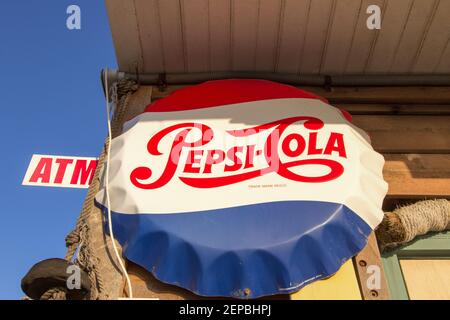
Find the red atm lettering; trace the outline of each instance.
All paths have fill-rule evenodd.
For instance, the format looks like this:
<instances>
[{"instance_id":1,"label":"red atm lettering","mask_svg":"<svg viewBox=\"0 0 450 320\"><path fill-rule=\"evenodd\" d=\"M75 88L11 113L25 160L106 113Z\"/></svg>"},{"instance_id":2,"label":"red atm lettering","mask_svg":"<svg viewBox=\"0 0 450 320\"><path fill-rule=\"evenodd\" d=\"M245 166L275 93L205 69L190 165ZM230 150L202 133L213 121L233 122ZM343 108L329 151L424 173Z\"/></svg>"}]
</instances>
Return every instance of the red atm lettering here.
<instances>
[{"instance_id":1,"label":"red atm lettering","mask_svg":"<svg viewBox=\"0 0 450 320\"><path fill-rule=\"evenodd\" d=\"M40 159L40 160L30 179L30 182L35 183L37 183L39 179L41 179L40 183L49 183L50 181L51 172L52 166L52 158L44 158L44 157Z\"/></svg>"},{"instance_id":2,"label":"red atm lettering","mask_svg":"<svg viewBox=\"0 0 450 320\"><path fill-rule=\"evenodd\" d=\"M89 161L89 165L87 161L88 160L76 160L74 169L72 177L70 183L74 185L75 184L79 184L83 185L86 184L90 184L93 178L94 173L97 165L97 160L93 160Z\"/></svg>"},{"instance_id":3,"label":"red atm lettering","mask_svg":"<svg viewBox=\"0 0 450 320\"><path fill-rule=\"evenodd\" d=\"M56 159L55 162L59 165L58 168L54 182L56 184L62 184L67 167L67 166L73 162L73 159L64 159L60 158L62 159Z\"/></svg>"}]
</instances>

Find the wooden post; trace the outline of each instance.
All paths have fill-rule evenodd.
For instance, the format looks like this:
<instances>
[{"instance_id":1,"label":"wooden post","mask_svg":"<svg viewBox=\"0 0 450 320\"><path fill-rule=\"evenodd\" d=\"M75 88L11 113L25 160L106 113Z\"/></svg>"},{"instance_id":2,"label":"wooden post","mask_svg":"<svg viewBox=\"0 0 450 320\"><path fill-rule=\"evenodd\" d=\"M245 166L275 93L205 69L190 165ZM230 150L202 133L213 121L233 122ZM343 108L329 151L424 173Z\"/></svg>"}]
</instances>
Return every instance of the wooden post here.
<instances>
[{"instance_id":1,"label":"wooden post","mask_svg":"<svg viewBox=\"0 0 450 320\"><path fill-rule=\"evenodd\" d=\"M367 246L358 254L354 258L354 264L359 284L361 295L364 300L389 300L389 293L379 249L377 243L375 233L373 233L369 236Z\"/></svg>"}]
</instances>

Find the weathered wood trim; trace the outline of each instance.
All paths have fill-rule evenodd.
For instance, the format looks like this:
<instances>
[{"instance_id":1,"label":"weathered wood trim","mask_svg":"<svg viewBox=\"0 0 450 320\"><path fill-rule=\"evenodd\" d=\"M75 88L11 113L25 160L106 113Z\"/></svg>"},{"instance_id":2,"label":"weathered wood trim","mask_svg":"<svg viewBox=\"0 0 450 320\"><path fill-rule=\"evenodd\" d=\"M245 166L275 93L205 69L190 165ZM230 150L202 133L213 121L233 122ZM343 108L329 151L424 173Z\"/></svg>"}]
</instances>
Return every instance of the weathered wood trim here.
<instances>
[{"instance_id":1,"label":"weathered wood trim","mask_svg":"<svg viewBox=\"0 0 450 320\"><path fill-rule=\"evenodd\" d=\"M393 199L406 199L415 200L429 198L450 198L450 154L385 154L385 163L383 171L384 179L389 183L388 198Z\"/></svg>"},{"instance_id":2,"label":"weathered wood trim","mask_svg":"<svg viewBox=\"0 0 450 320\"><path fill-rule=\"evenodd\" d=\"M333 105L347 111L353 115L423 115L450 115L450 104L436 105L432 104L366 104L356 103L358 104L342 103L338 103Z\"/></svg>"},{"instance_id":3,"label":"weathered wood trim","mask_svg":"<svg viewBox=\"0 0 450 320\"><path fill-rule=\"evenodd\" d=\"M335 104L343 103L344 104L410 104L414 105L423 104L446 105L450 105L450 87L334 87L328 88L303 86L299 88L316 94L329 100L330 103ZM188 85L171 85L166 87L155 88L153 98L156 100L167 96L176 90L182 88L190 86Z\"/></svg>"},{"instance_id":4,"label":"weathered wood trim","mask_svg":"<svg viewBox=\"0 0 450 320\"><path fill-rule=\"evenodd\" d=\"M444 231L446 232L433 233L417 237L415 240L403 246L396 251L397 256L401 258L412 259L419 258L423 258L446 259L450 258L450 231Z\"/></svg>"},{"instance_id":5,"label":"weathered wood trim","mask_svg":"<svg viewBox=\"0 0 450 320\"><path fill-rule=\"evenodd\" d=\"M304 88L305 90L309 90L327 99L332 103L344 103L348 104L353 103L363 103L370 104L374 103L405 104L450 104L450 87L392 87L333 87L329 90L313 87Z\"/></svg>"},{"instance_id":6,"label":"weathered wood trim","mask_svg":"<svg viewBox=\"0 0 450 320\"><path fill-rule=\"evenodd\" d=\"M143 112L146 106L150 104L152 100L153 86L141 86L130 98L127 110L125 112L124 118L124 122L132 119L136 116Z\"/></svg>"},{"instance_id":7,"label":"weathered wood trim","mask_svg":"<svg viewBox=\"0 0 450 320\"><path fill-rule=\"evenodd\" d=\"M369 236L367 246L358 254L354 258L354 264L359 283L361 294L364 300L388 300L390 297L384 272L383 264L381 258L376 239L375 234L373 233ZM372 287L373 284L372 279L379 276L379 287ZM379 267L374 269L373 270L374 266Z\"/></svg>"},{"instance_id":8,"label":"weathered wood trim","mask_svg":"<svg viewBox=\"0 0 450 320\"><path fill-rule=\"evenodd\" d=\"M408 294L401 269L401 267L396 254L391 254L386 256L382 259L385 272L386 279L387 281L391 299L396 300L409 300Z\"/></svg>"},{"instance_id":9,"label":"weathered wood trim","mask_svg":"<svg viewBox=\"0 0 450 320\"><path fill-rule=\"evenodd\" d=\"M384 153L409 153L446 154L450 153L450 116L410 116L406 115L402 116L388 115L354 115L352 123L367 132L371 138L373 148L379 152Z\"/></svg>"},{"instance_id":10,"label":"weathered wood trim","mask_svg":"<svg viewBox=\"0 0 450 320\"><path fill-rule=\"evenodd\" d=\"M136 264L128 262L127 270L132 284L134 296L138 298L146 298L166 300L186 300L184 299L195 300L202 298L182 288L172 285L164 283L156 279L150 272ZM126 292L126 285L124 282L124 288Z\"/></svg>"}]
</instances>

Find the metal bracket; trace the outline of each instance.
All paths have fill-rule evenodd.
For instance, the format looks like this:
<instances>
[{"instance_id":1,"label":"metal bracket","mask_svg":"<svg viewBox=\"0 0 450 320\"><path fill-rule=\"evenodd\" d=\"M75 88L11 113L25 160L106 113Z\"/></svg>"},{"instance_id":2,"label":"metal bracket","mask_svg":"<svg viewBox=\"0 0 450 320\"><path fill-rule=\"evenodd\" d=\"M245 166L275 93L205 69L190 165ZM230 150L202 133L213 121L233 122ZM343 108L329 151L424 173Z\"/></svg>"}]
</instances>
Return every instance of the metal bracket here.
<instances>
[{"instance_id":1,"label":"metal bracket","mask_svg":"<svg viewBox=\"0 0 450 320\"><path fill-rule=\"evenodd\" d=\"M164 92L168 85L167 82L166 78L166 74L164 73L160 73L158 76L158 80L157 85L158 87L161 92Z\"/></svg>"}]
</instances>

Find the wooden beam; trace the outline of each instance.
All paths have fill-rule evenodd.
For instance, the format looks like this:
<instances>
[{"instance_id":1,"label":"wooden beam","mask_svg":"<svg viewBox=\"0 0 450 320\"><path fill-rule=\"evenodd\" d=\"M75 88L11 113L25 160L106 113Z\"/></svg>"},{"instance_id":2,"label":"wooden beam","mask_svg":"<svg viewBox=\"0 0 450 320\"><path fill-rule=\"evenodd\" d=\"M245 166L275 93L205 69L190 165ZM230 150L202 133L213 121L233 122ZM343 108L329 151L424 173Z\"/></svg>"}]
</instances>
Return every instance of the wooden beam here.
<instances>
[{"instance_id":1,"label":"wooden beam","mask_svg":"<svg viewBox=\"0 0 450 320\"><path fill-rule=\"evenodd\" d=\"M371 138L374 149L382 153L450 153L450 116L409 116L371 115L357 115L353 117L353 123L367 132Z\"/></svg>"},{"instance_id":2,"label":"wooden beam","mask_svg":"<svg viewBox=\"0 0 450 320\"><path fill-rule=\"evenodd\" d=\"M386 162L383 171L384 179L389 183L388 197L393 198L415 199L434 198L450 198L450 154L384 154Z\"/></svg>"},{"instance_id":3,"label":"wooden beam","mask_svg":"<svg viewBox=\"0 0 450 320\"><path fill-rule=\"evenodd\" d=\"M305 87L304 89L315 93L327 99L332 103L364 103L369 104L373 103L406 104L450 104L450 87L333 87L328 90L320 87Z\"/></svg>"},{"instance_id":4,"label":"wooden beam","mask_svg":"<svg viewBox=\"0 0 450 320\"><path fill-rule=\"evenodd\" d=\"M364 300L389 300L389 292L384 273L384 270L380 254L375 235L373 232L369 237L366 247L358 254L354 258L354 263L356 272L359 282L360 291Z\"/></svg>"},{"instance_id":5,"label":"wooden beam","mask_svg":"<svg viewBox=\"0 0 450 320\"><path fill-rule=\"evenodd\" d=\"M200 297L182 288L164 283L156 279L150 272L134 263L128 261L127 269L132 285L134 296L138 298L150 298L166 300L179 300L190 299L188 300L200 299Z\"/></svg>"},{"instance_id":6,"label":"wooden beam","mask_svg":"<svg viewBox=\"0 0 450 320\"><path fill-rule=\"evenodd\" d=\"M450 115L450 105L428 105L424 104L420 105L409 104L359 104L339 103L333 105L347 111L353 115Z\"/></svg>"},{"instance_id":7,"label":"wooden beam","mask_svg":"<svg viewBox=\"0 0 450 320\"><path fill-rule=\"evenodd\" d=\"M330 103L335 104L339 103L352 104L411 104L415 105L420 104L425 104L446 105L450 104L450 87L333 87L328 89L321 87L308 87L304 86L298 88L312 92L329 100ZM154 95L154 100L159 99L167 96L173 92L181 88L188 87L187 85L172 85L162 88L156 88Z\"/></svg>"},{"instance_id":8,"label":"wooden beam","mask_svg":"<svg viewBox=\"0 0 450 320\"><path fill-rule=\"evenodd\" d=\"M128 121L132 119L136 116L142 113L147 105L149 105L152 99L153 87L151 86L141 86L130 98L128 103L128 107L124 116L124 122Z\"/></svg>"},{"instance_id":9,"label":"wooden beam","mask_svg":"<svg viewBox=\"0 0 450 320\"><path fill-rule=\"evenodd\" d=\"M133 73L137 71L142 72L143 70L143 57L140 38L139 36L138 23L136 15L136 10L134 1L106 0L106 7L109 19L111 31L118 63L120 70ZM123 30L127 30L126 34Z\"/></svg>"}]
</instances>

